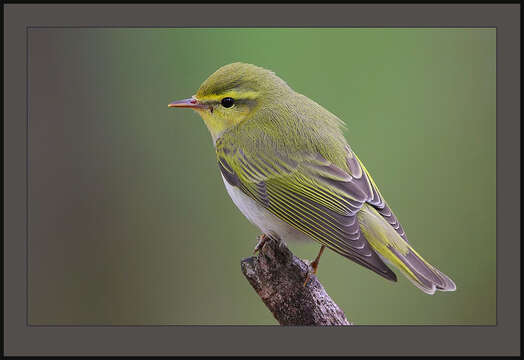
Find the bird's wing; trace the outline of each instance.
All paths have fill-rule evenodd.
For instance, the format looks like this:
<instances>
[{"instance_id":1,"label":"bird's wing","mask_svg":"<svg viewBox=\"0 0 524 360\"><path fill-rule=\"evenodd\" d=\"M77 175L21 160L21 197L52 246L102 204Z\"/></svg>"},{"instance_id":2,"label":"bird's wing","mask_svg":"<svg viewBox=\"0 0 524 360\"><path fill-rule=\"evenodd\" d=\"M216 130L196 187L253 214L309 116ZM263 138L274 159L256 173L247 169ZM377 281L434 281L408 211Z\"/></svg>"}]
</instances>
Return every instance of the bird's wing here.
<instances>
[{"instance_id":1,"label":"bird's wing","mask_svg":"<svg viewBox=\"0 0 524 360\"><path fill-rule=\"evenodd\" d=\"M297 156L269 153L250 154L241 149L217 142L217 158L219 167L224 177L229 184L237 187L277 217L326 246L344 256L376 272L385 278L395 281L397 277L384 263L369 244L360 229L357 213L366 202L385 209L382 199L349 147L347 159L351 174L334 165L319 154L301 154Z\"/></svg>"},{"instance_id":2,"label":"bird's wing","mask_svg":"<svg viewBox=\"0 0 524 360\"><path fill-rule=\"evenodd\" d=\"M369 189L369 193L372 195L366 202L373 206L377 211L397 232L406 242L408 240L404 230L393 212L385 201L371 176L363 164L348 145L347 153L348 152L347 158L348 166L352 175L353 176L359 178L363 177L365 180Z\"/></svg>"}]
</instances>

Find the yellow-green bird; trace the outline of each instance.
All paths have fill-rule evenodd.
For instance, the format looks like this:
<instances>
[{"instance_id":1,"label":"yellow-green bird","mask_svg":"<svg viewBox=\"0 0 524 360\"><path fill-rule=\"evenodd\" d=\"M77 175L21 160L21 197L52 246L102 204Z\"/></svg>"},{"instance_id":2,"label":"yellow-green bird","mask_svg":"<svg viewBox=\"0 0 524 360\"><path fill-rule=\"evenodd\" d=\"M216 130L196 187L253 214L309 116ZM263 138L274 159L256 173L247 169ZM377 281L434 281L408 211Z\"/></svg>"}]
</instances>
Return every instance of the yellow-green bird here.
<instances>
[{"instance_id":1,"label":"yellow-green bird","mask_svg":"<svg viewBox=\"0 0 524 360\"><path fill-rule=\"evenodd\" d=\"M392 263L415 285L425 293L432 294L437 290L452 291L456 289L453 281L421 257L410 245L402 227L381 194L369 173L343 137L343 122L336 116L309 98L296 92L272 71L251 64L233 63L220 68L206 79L193 97L170 103L168 107L191 108L201 116L210 132L215 146L218 165L227 191L235 204L251 223L257 226L262 233L261 242L269 236L285 241L309 239L320 243L321 249L312 266L315 273L324 246L370 269L389 280L396 281L396 275L384 262Z\"/></svg>"}]
</instances>

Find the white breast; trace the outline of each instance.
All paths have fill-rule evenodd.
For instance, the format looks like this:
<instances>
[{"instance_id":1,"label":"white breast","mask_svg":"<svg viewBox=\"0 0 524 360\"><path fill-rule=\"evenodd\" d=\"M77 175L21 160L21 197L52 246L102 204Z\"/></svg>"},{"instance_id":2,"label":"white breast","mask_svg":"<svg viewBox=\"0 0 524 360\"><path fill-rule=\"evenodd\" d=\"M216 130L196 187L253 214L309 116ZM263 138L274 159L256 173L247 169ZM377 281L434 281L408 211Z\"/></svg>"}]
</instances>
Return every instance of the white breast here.
<instances>
[{"instance_id":1,"label":"white breast","mask_svg":"<svg viewBox=\"0 0 524 360\"><path fill-rule=\"evenodd\" d=\"M255 201L246 195L239 189L229 184L226 179L222 176L227 191L234 203L249 221L260 229L262 233L269 235L275 235L286 242L289 241L295 241L312 240L309 236L294 228L278 218Z\"/></svg>"}]
</instances>

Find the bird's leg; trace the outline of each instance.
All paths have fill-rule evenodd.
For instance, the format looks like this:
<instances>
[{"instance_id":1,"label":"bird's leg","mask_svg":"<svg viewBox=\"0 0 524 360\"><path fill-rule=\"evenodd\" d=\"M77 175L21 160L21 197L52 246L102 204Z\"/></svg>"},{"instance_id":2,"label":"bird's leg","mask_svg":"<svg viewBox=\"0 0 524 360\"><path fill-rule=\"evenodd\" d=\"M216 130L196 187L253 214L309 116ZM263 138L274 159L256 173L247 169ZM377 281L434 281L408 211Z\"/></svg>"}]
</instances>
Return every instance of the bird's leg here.
<instances>
[{"instance_id":1,"label":"bird's leg","mask_svg":"<svg viewBox=\"0 0 524 360\"><path fill-rule=\"evenodd\" d=\"M269 238L266 234L262 234L258 237L258 241L254 249L253 254L255 254L262 248L265 243Z\"/></svg>"},{"instance_id":2,"label":"bird's leg","mask_svg":"<svg viewBox=\"0 0 524 360\"><path fill-rule=\"evenodd\" d=\"M316 274L318 267L319 260L324 250L325 246L326 245L322 245L318 254L315 260L310 264L313 270L314 271L310 271L309 268L307 274L305 281L303 285L306 286L310 278L311 274Z\"/></svg>"}]
</instances>

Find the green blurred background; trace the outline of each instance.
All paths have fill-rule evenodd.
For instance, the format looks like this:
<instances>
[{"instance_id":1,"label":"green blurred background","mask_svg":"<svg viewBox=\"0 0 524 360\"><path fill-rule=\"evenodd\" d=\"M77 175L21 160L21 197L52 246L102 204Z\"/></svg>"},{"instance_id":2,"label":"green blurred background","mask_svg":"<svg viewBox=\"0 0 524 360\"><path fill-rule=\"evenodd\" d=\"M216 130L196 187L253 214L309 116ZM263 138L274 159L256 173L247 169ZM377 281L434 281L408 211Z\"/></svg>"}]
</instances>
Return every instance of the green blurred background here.
<instances>
[{"instance_id":1,"label":"green blurred background","mask_svg":"<svg viewBox=\"0 0 524 360\"><path fill-rule=\"evenodd\" d=\"M347 138L376 181L418 252L457 282L457 292L425 295L402 276L395 284L330 251L323 255L318 276L330 295L356 324L496 324L495 100L495 29L267 29L31 29L29 39L29 261L29 319L31 324L183 324L188 325L277 324L239 270L241 258L250 256L259 232L240 214L226 193L216 162L210 135L198 115L192 111L167 109L168 102L193 95L203 80L221 66L239 60L272 69L294 89L315 100L348 123ZM300 258L314 259L318 250L317 244L291 244L291 250Z\"/></svg>"}]
</instances>

